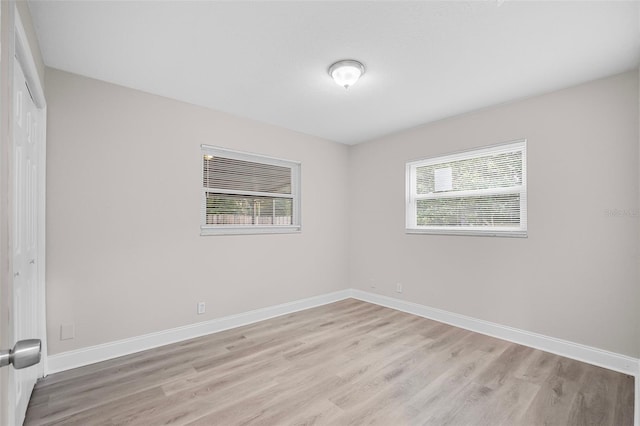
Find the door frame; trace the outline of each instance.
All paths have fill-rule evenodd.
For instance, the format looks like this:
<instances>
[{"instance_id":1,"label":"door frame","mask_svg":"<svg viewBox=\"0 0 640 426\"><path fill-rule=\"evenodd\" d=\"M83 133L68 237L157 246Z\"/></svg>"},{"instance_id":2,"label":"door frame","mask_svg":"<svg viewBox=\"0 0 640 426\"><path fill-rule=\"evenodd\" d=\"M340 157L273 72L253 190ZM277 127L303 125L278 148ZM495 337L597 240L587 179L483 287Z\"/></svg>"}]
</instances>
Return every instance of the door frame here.
<instances>
[{"instance_id":1,"label":"door frame","mask_svg":"<svg viewBox=\"0 0 640 426\"><path fill-rule=\"evenodd\" d=\"M8 322L13 309L13 294L12 290L13 272L12 260L13 234L13 161L13 122L14 118L13 101L13 78L14 56L21 65L37 107L43 109L43 132L46 128L46 105L44 92L22 20L18 11L16 0L0 1L0 226L0 319L0 348L7 349L13 346L13 333ZM42 345L42 359L38 372L39 377L46 376L47 370L45 269L46 261L45 257L46 250L45 231L46 217L45 213L46 191L46 136L41 139L39 160L40 174L38 178L38 246L38 270L39 310ZM0 370L0 425L6 425L9 419L8 380L7 367Z\"/></svg>"},{"instance_id":2,"label":"door frame","mask_svg":"<svg viewBox=\"0 0 640 426\"><path fill-rule=\"evenodd\" d=\"M15 56L22 69L35 104L42 113L42 127L43 137L39 138L38 155L38 198L37 202L38 208L37 227L38 231L37 240L38 249L37 282L39 299L38 304L39 332L42 343L42 359L38 367L38 378L47 376L47 343L46 310L46 287L45 283L46 261L46 213L46 121L47 113L45 96L33 54L29 45L25 29L16 7L15 14Z\"/></svg>"}]
</instances>

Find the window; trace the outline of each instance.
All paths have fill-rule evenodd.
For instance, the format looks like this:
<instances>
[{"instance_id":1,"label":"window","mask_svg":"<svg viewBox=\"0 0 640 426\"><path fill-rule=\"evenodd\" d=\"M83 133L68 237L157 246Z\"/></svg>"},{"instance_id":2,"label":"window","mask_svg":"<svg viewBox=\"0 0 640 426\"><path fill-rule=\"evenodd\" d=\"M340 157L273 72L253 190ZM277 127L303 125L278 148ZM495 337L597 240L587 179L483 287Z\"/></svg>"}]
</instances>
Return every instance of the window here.
<instances>
[{"instance_id":1,"label":"window","mask_svg":"<svg viewBox=\"0 0 640 426\"><path fill-rule=\"evenodd\" d=\"M527 199L526 140L444 156L410 162L406 164L406 185L407 193L406 216L406 229L408 233L456 234L527 237Z\"/></svg>"},{"instance_id":2,"label":"window","mask_svg":"<svg viewBox=\"0 0 640 426\"><path fill-rule=\"evenodd\" d=\"M202 145L202 160L203 180L201 208L201 235L230 234L278 233L298 232L301 228L300 211L300 163Z\"/></svg>"}]
</instances>

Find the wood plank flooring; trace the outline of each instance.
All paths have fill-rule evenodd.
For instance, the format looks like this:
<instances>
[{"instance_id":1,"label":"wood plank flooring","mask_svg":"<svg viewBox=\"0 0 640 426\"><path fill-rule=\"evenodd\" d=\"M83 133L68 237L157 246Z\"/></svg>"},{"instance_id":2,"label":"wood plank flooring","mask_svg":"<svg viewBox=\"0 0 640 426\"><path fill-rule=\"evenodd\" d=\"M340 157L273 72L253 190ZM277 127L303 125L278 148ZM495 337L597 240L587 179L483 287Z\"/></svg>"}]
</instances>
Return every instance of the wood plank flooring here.
<instances>
[{"instance_id":1,"label":"wood plank flooring","mask_svg":"<svg viewBox=\"0 0 640 426\"><path fill-rule=\"evenodd\" d=\"M634 385L633 377L372 304L349 299L335 303L211 335L52 375L38 382L28 409L25 425L313 425L619 425L633 425Z\"/></svg>"}]
</instances>

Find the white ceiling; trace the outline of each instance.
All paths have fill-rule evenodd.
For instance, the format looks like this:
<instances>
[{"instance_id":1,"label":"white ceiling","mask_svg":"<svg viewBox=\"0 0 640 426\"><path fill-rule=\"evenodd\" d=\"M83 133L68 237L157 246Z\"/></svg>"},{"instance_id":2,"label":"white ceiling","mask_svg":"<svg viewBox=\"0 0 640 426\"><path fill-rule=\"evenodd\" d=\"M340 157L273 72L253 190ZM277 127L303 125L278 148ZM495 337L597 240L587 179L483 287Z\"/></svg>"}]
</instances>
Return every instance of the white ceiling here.
<instances>
[{"instance_id":1,"label":"white ceiling","mask_svg":"<svg viewBox=\"0 0 640 426\"><path fill-rule=\"evenodd\" d=\"M640 60L639 2L611 1L527 2L516 1L342 2L137 1L29 1L44 60L48 66L274 124L350 145L434 120L584 82L637 67ZM362 61L367 69L363 78L348 91L333 83L326 70L335 60L352 58Z\"/></svg>"}]
</instances>

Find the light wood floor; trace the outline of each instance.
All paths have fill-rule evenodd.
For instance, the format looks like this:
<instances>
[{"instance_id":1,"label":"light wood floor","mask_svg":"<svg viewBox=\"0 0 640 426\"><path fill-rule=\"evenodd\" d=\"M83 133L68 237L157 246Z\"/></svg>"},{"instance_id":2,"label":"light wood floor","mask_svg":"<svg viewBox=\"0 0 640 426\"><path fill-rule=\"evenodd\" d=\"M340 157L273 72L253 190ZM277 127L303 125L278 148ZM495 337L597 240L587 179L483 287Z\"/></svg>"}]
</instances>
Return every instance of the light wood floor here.
<instances>
[{"instance_id":1,"label":"light wood floor","mask_svg":"<svg viewBox=\"0 0 640 426\"><path fill-rule=\"evenodd\" d=\"M375 305L349 299L340 302L276 318L251 325L49 376L37 384L27 414L26 425L158 425L162 424L227 425L377 424L382 425L633 425L633 377Z\"/></svg>"}]
</instances>

